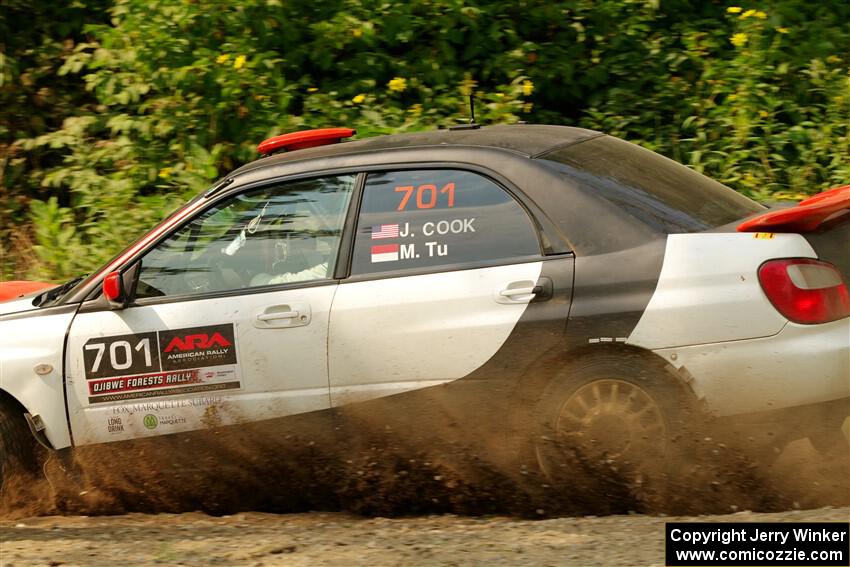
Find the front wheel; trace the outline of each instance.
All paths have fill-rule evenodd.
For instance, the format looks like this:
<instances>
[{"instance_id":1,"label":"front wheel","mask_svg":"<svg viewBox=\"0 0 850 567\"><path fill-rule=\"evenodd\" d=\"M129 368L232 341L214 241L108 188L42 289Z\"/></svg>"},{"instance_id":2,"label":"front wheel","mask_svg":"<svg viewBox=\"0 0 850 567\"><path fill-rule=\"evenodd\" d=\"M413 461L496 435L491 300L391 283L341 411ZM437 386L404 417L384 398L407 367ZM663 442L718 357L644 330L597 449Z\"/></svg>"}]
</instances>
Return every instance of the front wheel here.
<instances>
[{"instance_id":1,"label":"front wheel","mask_svg":"<svg viewBox=\"0 0 850 567\"><path fill-rule=\"evenodd\" d=\"M2 490L6 482L14 473L28 473L34 471L37 465L36 442L27 425L21 409L7 399L0 398L0 490Z\"/></svg>"}]
</instances>

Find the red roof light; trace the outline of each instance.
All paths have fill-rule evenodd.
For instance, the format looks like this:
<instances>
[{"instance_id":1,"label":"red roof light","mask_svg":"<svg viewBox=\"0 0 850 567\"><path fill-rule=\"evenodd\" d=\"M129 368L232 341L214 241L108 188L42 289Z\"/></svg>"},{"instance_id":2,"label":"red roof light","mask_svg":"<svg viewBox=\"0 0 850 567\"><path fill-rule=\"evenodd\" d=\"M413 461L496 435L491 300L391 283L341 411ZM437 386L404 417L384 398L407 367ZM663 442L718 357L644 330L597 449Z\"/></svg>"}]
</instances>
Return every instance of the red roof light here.
<instances>
[{"instance_id":1,"label":"red roof light","mask_svg":"<svg viewBox=\"0 0 850 567\"><path fill-rule=\"evenodd\" d=\"M353 129L347 128L324 128L290 133L273 137L265 140L257 146L259 154L266 155L281 151L291 151L337 143L344 139L352 136L357 132Z\"/></svg>"}]
</instances>

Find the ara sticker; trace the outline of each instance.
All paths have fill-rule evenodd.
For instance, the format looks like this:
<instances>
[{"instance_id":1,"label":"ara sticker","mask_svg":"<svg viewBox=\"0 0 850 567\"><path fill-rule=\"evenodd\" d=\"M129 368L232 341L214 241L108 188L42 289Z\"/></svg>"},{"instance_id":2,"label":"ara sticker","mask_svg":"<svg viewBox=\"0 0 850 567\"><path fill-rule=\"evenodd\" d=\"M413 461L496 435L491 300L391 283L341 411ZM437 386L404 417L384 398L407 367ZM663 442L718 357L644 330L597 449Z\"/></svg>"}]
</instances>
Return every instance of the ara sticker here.
<instances>
[{"instance_id":1,"label":"ara sticker","mask_svg":"<svg viewBox=\"0 0 850 567\"><path fill-rule=\"evenodd\" d=\"M93 338L83 346L83 359L90 403L114 402L191 393L210 392L240 388L234 328L231 323L156 332Z\"/></svg>"},{"instance_id":2,"label":"ara sticker","mask_svg":"<svg viewBox=\"0 0 850 567\"><path fill-rule=\"evenodd\" d=\"M158 332L161 351L162 371L177 370L207 366L213 366L237 363L233 324L225 324L165 331Z\"/></svg>"}]
</instances>

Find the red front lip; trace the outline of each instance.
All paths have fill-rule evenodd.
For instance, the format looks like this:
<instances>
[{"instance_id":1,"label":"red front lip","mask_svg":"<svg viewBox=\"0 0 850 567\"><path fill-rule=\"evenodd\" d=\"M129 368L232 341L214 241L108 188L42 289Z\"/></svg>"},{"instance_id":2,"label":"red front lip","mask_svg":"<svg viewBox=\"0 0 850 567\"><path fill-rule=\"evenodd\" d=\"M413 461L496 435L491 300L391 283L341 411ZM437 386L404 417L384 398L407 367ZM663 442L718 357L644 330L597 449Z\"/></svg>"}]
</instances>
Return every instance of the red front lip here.
<instances>
[{"instance_id":1,"label":"red front lip","mask_svg":"<svg viewBox=\"0 0 850 567\"><path fill-rule=\"evenodd\" d=\"M24 295L45 289L55 287L55 284L45 282L25 281L11 281L7 282L0 282L0 302L18 298Z\"/></svg>"}]
</instances>

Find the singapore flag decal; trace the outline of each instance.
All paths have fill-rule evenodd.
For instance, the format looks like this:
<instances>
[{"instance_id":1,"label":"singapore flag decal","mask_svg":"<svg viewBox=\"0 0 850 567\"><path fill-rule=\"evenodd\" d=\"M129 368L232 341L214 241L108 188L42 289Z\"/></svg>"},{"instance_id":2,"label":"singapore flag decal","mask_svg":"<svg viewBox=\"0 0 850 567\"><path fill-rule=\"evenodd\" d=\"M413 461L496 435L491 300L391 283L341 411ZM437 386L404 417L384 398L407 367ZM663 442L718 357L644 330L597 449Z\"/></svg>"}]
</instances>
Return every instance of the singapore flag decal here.
<instances>
[{"instance_id":1,"label":"singapore flag decal","mask_svg":"<svg viewBox=\"0 0 850 567\"><path fill-rule=\"evenodd\" d=\"M399 244L388 244L386 245L373 245L371 248L371 262L374 263L392 261L397 261L399 258Z\"/></svg>"}]
</instances>

